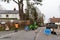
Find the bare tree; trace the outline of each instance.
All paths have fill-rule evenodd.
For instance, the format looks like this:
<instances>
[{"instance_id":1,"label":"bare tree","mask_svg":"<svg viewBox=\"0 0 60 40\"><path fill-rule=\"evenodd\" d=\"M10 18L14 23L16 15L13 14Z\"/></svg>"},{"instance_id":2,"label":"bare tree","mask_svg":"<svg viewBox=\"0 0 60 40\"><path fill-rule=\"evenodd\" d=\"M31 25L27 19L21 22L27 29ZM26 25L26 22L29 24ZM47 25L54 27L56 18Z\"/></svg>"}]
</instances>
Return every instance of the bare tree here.
<instances>
[{"instance_id":1,"label":"bare tree","mask_svg":"<svg viewBox=\"0 0 60 40\"><path fill-rule=\"evenodd\" d=\"M18 5L19 13L19 17L22 21L23 19L23 14L24 16L23 9L23 0L16 0L18 1L14 0L13 1ZM8 3L12 0L1 0ZM35 0L41 2L43 1L41 0ZM27 1L28 1L29 0L27 0ZM37 4L38 4L38 3L37 2Z\"/></svg>"}]
</instances>

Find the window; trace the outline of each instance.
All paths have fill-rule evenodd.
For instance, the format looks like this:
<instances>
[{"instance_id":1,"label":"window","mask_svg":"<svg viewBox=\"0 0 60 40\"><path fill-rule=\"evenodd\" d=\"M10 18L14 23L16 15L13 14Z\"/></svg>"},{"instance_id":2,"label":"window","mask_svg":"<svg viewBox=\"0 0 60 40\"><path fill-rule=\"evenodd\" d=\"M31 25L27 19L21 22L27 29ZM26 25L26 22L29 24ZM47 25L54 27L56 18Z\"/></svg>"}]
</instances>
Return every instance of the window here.
<instances>
[{"instance_id":1,"label":"window","mask_svg":"<svg viewBox=\"0 0 60 40\"><path fill-rule=\"evenodd\" d=\"M9 17L9 15L6 15L6 17Z\"/></svg>"}]
</instances>

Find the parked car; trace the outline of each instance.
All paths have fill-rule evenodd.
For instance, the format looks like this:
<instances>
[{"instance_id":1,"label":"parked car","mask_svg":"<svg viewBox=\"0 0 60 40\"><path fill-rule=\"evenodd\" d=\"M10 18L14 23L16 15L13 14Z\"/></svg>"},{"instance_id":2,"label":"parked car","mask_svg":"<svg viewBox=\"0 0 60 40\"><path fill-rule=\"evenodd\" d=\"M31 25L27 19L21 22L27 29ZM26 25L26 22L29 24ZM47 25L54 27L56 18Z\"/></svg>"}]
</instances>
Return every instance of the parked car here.
<instances>
[{"instance_id":1,"label":"parked car","mask_svg":"<svg viewBox=\"0 0 60 40\"><path fill-rule=\"evenodd\" d=\"M54 23L47 23L46 26L46 28L51 29L49 28L53 28L57 29L58 27L59 26Z\"/></svg>"}]
</instances>

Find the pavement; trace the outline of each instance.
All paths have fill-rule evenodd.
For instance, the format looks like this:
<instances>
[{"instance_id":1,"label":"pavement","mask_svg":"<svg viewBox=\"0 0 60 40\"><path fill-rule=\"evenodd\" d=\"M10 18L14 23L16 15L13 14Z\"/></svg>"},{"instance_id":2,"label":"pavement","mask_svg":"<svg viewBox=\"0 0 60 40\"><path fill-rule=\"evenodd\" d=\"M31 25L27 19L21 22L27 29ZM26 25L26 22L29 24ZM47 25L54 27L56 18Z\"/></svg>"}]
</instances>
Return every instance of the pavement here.
<instances>
[{"instance_id":1,"label":"pavement","mask_svg":"<svg viewBox=\"0 0 60 40\"><path fill-rule=\"evenodd\" d=\"M38 29L33 31L31 30L32 31L28 31L22 30L17 32L11 31L1 31L0 34L0 40L60 40L60 34L56 35L51 35L53 34L49 35L45 35L43 32L45 28L46 27L39 27ZM54 30L59 33L60 33L58 30Z\"/></svg>"}]
</instances>

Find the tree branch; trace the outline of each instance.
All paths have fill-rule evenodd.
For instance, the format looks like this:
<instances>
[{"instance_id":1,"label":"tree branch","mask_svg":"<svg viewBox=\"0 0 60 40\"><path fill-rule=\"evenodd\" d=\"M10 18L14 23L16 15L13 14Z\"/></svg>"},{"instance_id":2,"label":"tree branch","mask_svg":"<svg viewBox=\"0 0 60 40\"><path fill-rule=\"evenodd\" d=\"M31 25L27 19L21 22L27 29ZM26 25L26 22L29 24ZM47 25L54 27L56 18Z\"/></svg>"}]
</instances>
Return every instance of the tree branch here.
<instances>
[{"instance_id":1,"label":"tree branch","mask_svg":"<svg viewBox=\"0 0 60 40\"><path fill-rule=\"evenodd\" d=\"M19 3L19 0L18 1Z\"/></svg>"},{"instance_id":2,"label":"tree branch","mask_svg":"<svg viewBox=\"0 0 60 40\"><path fill-rule=\"evenodd\" d=\"M23 0L20 0L19 3L22 3Z\"/></svg>"},{"instance_id":3,"label":"tree branch","mask_svg":"<svg viewBox=\"0 0 60 40\"><path fill-rule=\"evenodd\" d=\"M18 4L18 2L14 0L13 1Z\"/></svg>"}]
</instances>

